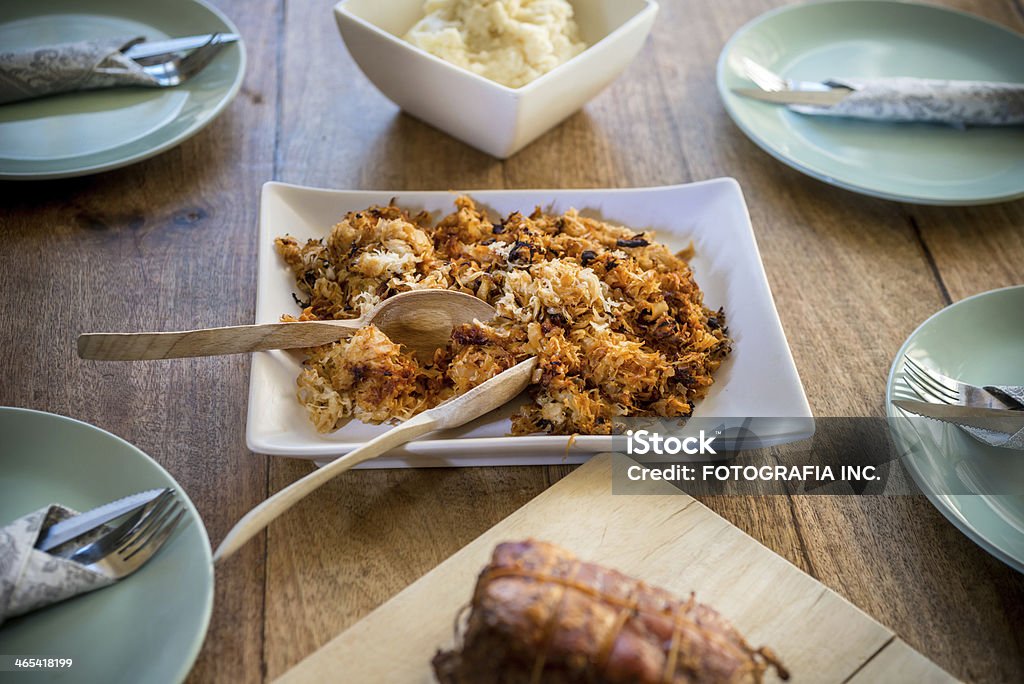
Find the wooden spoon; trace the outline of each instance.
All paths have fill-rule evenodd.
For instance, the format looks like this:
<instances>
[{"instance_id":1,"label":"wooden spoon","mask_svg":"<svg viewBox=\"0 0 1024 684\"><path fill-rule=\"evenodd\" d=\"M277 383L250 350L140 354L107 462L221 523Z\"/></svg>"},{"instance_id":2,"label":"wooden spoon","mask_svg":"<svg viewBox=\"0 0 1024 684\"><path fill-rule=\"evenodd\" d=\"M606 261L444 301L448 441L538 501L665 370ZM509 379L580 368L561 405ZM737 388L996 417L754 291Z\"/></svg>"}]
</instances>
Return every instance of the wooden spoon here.
<instances>
[{"instance_id":1,"label":"wooden spoon","mask_svg":"<svg viewBox=\"0 0 1024 684\"><path fill-rule=\"evenodd\" d=\"M372 323L393 341L403 345L423 360L431 360L435 350L447 344L454 326L476 320L486 321L493 317L496 311L487 303L469 294L441 289L425 289L400 293L384 300L366 315L357 319L260 324L171 332L117 333L87 333L78 337L78 354L82 359L105 360L147 360L222 355L266 350L313 347L337 341Z\"/></svg>"},{"instance_id":2,"label":"wooden spoon","mask_svg":"<svg viewBox=\"0 0 1024 684\"><path fill-rule=\"evenodd\" d=\"M465 393L419 414L334 461L294 482L247 513L228 533L214 554L214 563L227 558L276 518L288 510L305 496L336 476L358 464L377 457L392 449L434 430L458 427L506 403L522 392L531 381L537 362L536 357L532 357L499 374Z\"/></svg>"}]
</instances>

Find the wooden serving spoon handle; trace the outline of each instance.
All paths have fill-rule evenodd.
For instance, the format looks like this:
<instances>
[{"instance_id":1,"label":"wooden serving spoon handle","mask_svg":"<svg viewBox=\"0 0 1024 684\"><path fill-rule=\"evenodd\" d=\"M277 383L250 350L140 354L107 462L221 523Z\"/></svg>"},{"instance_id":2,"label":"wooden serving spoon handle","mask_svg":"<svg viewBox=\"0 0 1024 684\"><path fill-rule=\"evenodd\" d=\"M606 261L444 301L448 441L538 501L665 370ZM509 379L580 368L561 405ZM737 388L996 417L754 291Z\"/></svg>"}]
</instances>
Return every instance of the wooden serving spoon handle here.
<instances>
[{"instance_id":1,"label":"wooden serving spoon handle","mask_svg":"<svg viewBox=\"0 0 1024 684\"><path fill-rule=\"evenodd\" d=\"M518 395L528 386L537 367L538 358L531 357L504 371L466 392L413 417L334 461L294 482L247 513L228 533L214 554L213 559L215 563L230 556L249 540L305 496L336 476L358 464L376 457L436 429L446 429L460 426L505 404Z\"/></svg>"},{"instance_id":2,"label":"wooden serving spoon handle","mask_svg":"<svg viewBox=\"0 0 1024 684\"><path fill-rule=\"evenodd\" d=\"M335 321L308 321L234 326L187 331L135 333L86 333L78 337L78 354L80 358L95 360L149 360L232 354L267 350L312 347L334 342L356 331L365 324L362 319Z\"/></svg>"},{"instance_id":3,"label":"wooden serving spoon handle","mask_svg":"<svg viewBox=\"0 0 1024 684\"><path fill-rule=\"evenodd\" d=\"M371 440L353 451L308 474L272 496L251 510L232 528L214 553L213 559L215 563L231 555L249 540L308 494L336 476L360 463L377 457L390 450L431 432L439 426L439 420L428 410L412 418Z\"/></svg>"}]
</instances>

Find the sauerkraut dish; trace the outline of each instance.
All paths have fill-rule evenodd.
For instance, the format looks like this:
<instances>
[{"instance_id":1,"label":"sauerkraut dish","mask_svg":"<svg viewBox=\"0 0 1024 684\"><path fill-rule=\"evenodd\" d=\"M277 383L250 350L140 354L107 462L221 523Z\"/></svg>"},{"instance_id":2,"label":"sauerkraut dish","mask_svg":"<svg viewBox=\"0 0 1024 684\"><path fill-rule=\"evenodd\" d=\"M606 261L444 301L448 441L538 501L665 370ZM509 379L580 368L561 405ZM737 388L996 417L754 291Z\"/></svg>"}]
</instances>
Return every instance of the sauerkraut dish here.
<instances>
[{"instance_id":1,"label":"sauerkraut dish","mask_svg":"<svg viewBox=\"0 0 1024 684\"><path fill-rule=\"evenodd\" d=\"M688 262L693 247L676 254L655 240L654 234L581 216L575 209L554 216L536 208L528 215L517 212L495 222L466 195L455 200L455 211L435 223L426 212L414 214L393 204L347 213L325 239L302 243L288 235L276 239L276 249L295 276L301 314L284 320L350 319L366 313L382 300L400 292L423 288L446 288L472 294L497 308L494 319L456 327L446 348L437 350L431 363L422 363L371 324L348 339L309 350L298 380L298 398L318 432L333 432L351 417L369 423L403 420L471 388L528 357L538 356L538 367L528 391L530 399L512 418L512 434L610 434L616 416L686 417L710 388L716 371L731 350L724 311L707 309Z\"/></svg>"}]
</instances>

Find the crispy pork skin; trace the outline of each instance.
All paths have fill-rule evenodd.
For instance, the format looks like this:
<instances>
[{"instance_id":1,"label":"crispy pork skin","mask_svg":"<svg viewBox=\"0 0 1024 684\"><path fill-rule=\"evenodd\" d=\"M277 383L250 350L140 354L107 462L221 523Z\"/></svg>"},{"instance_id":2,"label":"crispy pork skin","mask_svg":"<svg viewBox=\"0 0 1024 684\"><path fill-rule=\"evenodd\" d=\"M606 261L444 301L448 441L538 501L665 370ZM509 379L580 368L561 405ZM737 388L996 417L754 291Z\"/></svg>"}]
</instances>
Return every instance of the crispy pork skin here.
<instances>
[{"instance_id":1,"label":"crispy pork skin","mask_svg":"<svg viewBox=\"0 0 1024 684\"><path fill-rule=\"evenodd\" d=\"M580 560L567 551L549 543L531 540L500 544L478 579L460 648L439 652L433 660L435 673L442 684L479 684L580 683L623 684L761 682L769 665L785 680L789 675L768 648L753 649L740 633L716 611L690 597L684 600L614 570Z\"/></svg>"}]
</instances>

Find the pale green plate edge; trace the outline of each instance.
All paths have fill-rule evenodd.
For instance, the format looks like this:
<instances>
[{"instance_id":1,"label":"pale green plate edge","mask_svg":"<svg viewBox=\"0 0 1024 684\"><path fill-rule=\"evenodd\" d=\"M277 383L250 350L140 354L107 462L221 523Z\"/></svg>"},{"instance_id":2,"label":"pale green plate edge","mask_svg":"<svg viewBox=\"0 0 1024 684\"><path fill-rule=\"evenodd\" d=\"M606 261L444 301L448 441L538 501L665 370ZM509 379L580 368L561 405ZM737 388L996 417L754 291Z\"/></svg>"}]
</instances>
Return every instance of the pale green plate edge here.
<instances>
[{"instance_id":1,"label":"pale green plate edge","mask_svg":"<svg viewBox=\"0 0 1024 684\"><path fill-rule=\"evenodd\" d=\"M196 121L180 133L157 145L115 160L93 166L71 168L50 172L10 173L0 168L0 180L49 180L85 176L124 167L153 157L178 145L195 135L215 120L234 99L241 88L247 68L247 55L244 44L244 39L240 39L236 43L239 54L239 66L232 83L221 99L210 111L209 115ZM205 9L218 18L229 32L241 35L234 23L222 11L202 0L187 0ZM62 161L54 161L53 166L60 166Z\"/></svg>"},{"instance_id":2,"label":"pale green plate edge","mask_svg":"<svg viewBox=\"0 0 1024 684\"><path fill-rule=\"evenodd\" d=\"M0 413L29 414L84 428L98 433L121 445L148 463L178 491L179 499L185 506L204 543L200 545L202 560L210 570L207 575L209 582L203 587L205 593L200 627L187 654L172 681L177 682L184 682L198 657L207 635L212 615L215 578L212 567L212 552L208 533L200 515L191 499L178 482L157 462L137 447L118 436L94 425L66 416L44 411L10 406L0 406Z\"/></svg>"},{"instance_id":3,"label":"pale green plate edge","mask_svg":"<svg viewBox=\"0 0 1024 684\"><path fill-rule=\"evenodd\" d=\"M937 494L926 490L925 479L916 469L917 459L903 459L907 469L930 502L956 527L966 536L991 555L1019 572L1024 573L1024 554L1016 555L1005 550L990 540L986 533L970 520L958 514L957 508L950 502L960 496L983 496L979 495ZM892 419L900 418L892 404L897 373L904 355L913 344L918 335L933 324L936 319L944 315L953 307L970 306L972 302L999 293L1015 290L1024 291L1024 284L983 292L964 299L941 309L923 322L910 334L895 356L888 375L885 396L885 405L886 415L890 422L890 431L894 430ZM898 436L894 432L893 437L898 441Z\"/></svg>"},{"instance_id":4,"label":"pale green plate edge","mask_svg":"<svg viewBox=\"0 0 1024 684\"><path fill-rule=\"evenodd\" d=\"M936 198L885 192L838 179L820 170L810 167L774 148L747 126L742 113L735 110L733 103L734 96L725 82L726 62L734 44L748 32L774 16L788 12L799 11L808 5L831 4L848 0L813 0L805 3L780 7L762 14L740 27L727 42L720 53L716 66L716 85L723 105L732 120L751 141L774 158L804 174L831 185L861 194L887 200L934 206L973 206L1000 203L1024 198L1024 187L1017 193L980 197L973 199L958 199L946 201ZM962 18L979 22L1015 35L1019 35L1002 25L964 11L923 3L905 2L904 4L921 4L929 8L942 10ZM882 3L888 0L877 0ZM889 0L900 2L904 0Z\"/></svg>"}]
</instances>

